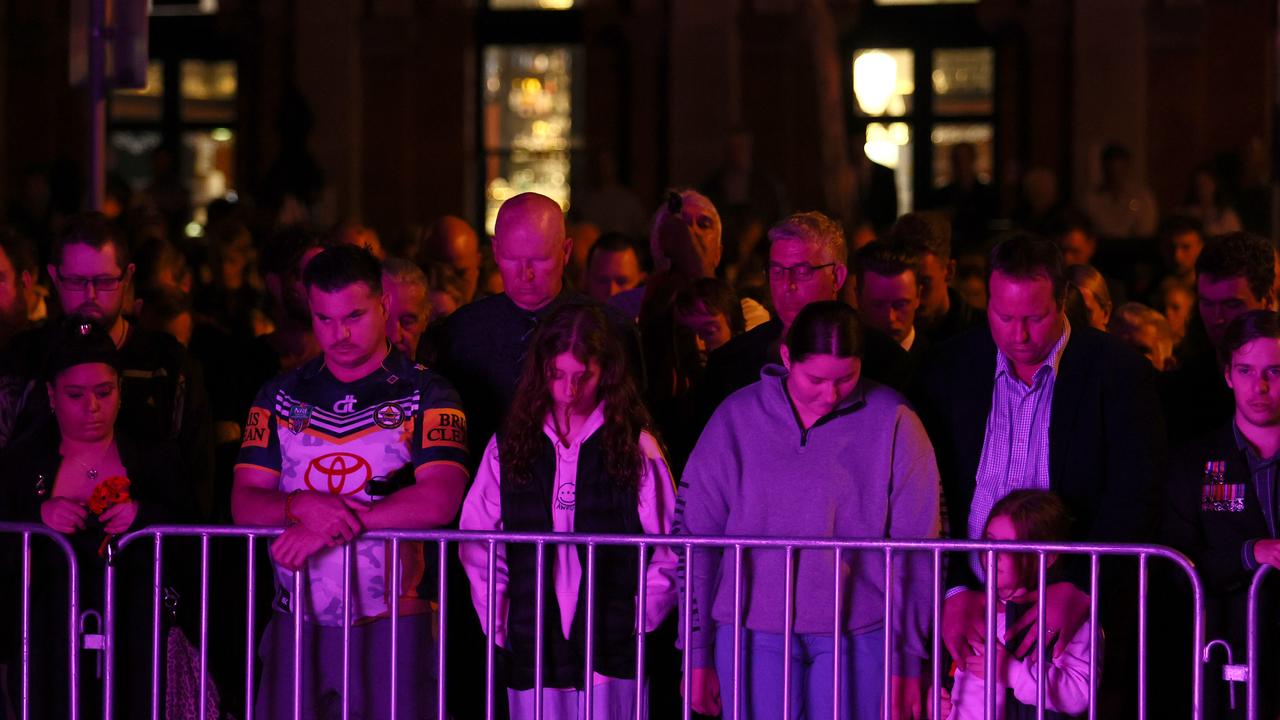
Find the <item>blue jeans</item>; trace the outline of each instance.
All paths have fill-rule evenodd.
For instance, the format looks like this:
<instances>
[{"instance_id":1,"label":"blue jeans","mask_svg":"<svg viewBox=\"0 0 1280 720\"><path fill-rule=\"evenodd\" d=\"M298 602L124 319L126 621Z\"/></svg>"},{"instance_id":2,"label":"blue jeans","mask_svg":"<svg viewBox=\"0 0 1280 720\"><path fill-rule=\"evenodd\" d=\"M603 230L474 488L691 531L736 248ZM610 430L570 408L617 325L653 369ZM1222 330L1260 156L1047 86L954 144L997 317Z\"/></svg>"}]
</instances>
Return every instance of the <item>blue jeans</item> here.
<instances>
[{"instance_id":1,"label":"blue jeans","mask_svg":"<svg viewBox=\"0 0 1280 720\"><path fill-rule=\"evenodd\" d=\"M743 629L741 717L733 717L733 625L720 625L716 632L715 662L721 690L722 716L725 720L775 719L781 717L783 701L784 635ZM833 637L828 634L794 634L792 644L790 720L825 720L833 718ZM839 717L844 720L873 720L880 717L883 682L883 629L854 635L846 634L841 649L841 707Z\"/></svg>"}]
</instances>

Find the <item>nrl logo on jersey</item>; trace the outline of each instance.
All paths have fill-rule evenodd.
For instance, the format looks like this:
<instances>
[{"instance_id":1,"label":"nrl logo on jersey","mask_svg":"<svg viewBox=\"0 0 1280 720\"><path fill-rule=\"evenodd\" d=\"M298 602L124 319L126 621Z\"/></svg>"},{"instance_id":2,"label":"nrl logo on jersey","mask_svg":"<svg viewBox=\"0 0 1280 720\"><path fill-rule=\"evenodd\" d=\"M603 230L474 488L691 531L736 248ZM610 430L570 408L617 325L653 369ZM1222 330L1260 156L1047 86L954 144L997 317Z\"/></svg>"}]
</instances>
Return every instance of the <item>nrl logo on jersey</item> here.
<instances>
[{"instance_id":1,"label":"nrl logo on jersey","mask_svg":"<svg viewBox=\"0 0 1280 720\"><path fill-rule=\"evenodd\" d=\"M312 406L305 404L298 404L289 408L288 415L289 428L294 433L300 433L309 426L313 410Z\"/></svg>"},{"instance_id":2,"label":"nrl logo on jersey","mask_svg":"<svg viewBox=\"0 0 1280 720\"><path fill-rule=\"evenodd\" d=\"M378 405L374 412L374 420L375 424L384 429L392 429L400 427L403 423L405 418L405 413L398 403L388 402Z\"/></svg>"}]
</instances>

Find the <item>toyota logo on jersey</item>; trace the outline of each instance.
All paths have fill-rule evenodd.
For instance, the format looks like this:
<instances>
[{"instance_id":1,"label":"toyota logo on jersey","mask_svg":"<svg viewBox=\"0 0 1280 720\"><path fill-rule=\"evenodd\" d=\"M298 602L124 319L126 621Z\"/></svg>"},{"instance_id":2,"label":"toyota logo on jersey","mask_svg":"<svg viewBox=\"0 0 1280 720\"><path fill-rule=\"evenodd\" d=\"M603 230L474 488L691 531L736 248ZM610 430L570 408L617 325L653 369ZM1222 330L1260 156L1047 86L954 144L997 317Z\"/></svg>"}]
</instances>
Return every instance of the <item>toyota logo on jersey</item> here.
<instances>
[{"instance_id":1,"label":"toyota logo on jersey","mask_svg":"<svg viewBox=\"0 0 1280 720\"><path fill-rule=\"evenodd\" d=\"M311 460L304 474L304 482L308 488L315 491L338 495L353 495L363 490L373 474L371 466L363 457L347 452L336 452L317 457Z\"/></svg>"}]
</instances>

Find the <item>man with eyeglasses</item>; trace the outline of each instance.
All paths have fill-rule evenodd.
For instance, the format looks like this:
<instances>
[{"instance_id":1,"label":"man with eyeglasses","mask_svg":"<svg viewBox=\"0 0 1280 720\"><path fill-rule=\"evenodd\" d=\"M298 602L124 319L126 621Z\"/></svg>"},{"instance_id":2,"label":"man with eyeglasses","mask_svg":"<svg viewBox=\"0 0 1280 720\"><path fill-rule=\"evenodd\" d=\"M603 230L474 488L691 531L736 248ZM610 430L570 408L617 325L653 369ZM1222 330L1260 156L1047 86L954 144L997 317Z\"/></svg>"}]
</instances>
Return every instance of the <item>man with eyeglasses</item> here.
<instances>
[{"instance_id":1,"label":"man with eyeglasses","mask_svg":"<svg viewBox=\"0 0 1280 720\"><path fill-rule=\"evenodd\" d=\"M835 221L820 212L805 212L792 215L773 226L767 234L770 245L767 278L775 310L773 319L735 338L709 355L705 374L709 381L700 411L707 419L721 401L736 390L757 381L761 370L766 364L779 362L779 347L794 319L804 307L813 302L836 299L848 276L846 243L843 231ZM863 362L863 375L900 391L908 382L909 362L906 351L884 334L869 328L865 330L866 352Z\"/></svg>"},{"instance_id":2,"label":"man with eyeglasses","mask_svg":"<svg viewBox=\"0 0 1280 720\"><path fill-rule=\"evenodd\" d=\"M99 212L78 215L55 242L48 270L63 312L91 317L105 329L121 352L121 408L119 422L135 437L147 442L176 442L186 466L178 477L189 478L203 513L211 511L213 500L213 439L211 415L201 370L178 342L166 333L148 332L131 324L122 312L134 271L127 244L118 228ZM10 444L52 418L46 394L40 380L52 335L44 328L37 328L15 338L10 357L13 370L25 386L21 401L15 408L0 408L0 412L13 412L14 437L9 438Z\"/></svg>"}]
</instances>

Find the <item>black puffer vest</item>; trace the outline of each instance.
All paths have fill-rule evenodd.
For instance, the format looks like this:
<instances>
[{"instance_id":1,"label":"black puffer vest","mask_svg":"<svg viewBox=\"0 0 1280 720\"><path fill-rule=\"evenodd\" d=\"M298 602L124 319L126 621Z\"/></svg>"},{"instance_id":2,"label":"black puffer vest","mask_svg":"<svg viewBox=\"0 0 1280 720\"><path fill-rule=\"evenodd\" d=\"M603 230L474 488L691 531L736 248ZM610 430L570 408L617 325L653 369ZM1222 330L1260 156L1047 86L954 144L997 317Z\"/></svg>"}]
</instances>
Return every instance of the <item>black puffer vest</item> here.
<instances>
[{"instance_id":1,"label":"black puffer vest","mask_svg":"<svg viewBox=\"0 0 1280 720\"><path fill-rule=\"evenodd\" d=\"M593 671L616 678L634 678L638 557L635 548L599 545L596 549ZM643 532L637 508L637 491L622 489L605 471L601 428L580 446L577 465L574 528L578 533L639 534ZM508 569L508 685L514 690L534 688L535 650L536 545L508 543L506 550ZM550 552L545 555L543 639L544 687L583 689L585 656L587 564L586 546L577 547L583 573L573 622L568 639L562 633L560 606L555 595ZM518 484L503 471L501 482L501 517L505 531L551 533L557 458L551 439L544 438L530 482Z\"/></svg>"}]
</instances>

